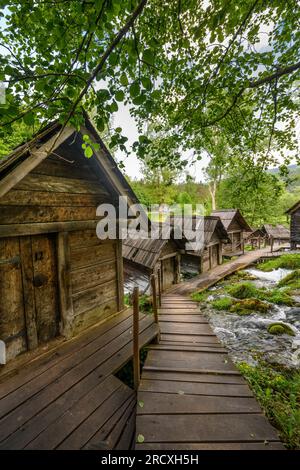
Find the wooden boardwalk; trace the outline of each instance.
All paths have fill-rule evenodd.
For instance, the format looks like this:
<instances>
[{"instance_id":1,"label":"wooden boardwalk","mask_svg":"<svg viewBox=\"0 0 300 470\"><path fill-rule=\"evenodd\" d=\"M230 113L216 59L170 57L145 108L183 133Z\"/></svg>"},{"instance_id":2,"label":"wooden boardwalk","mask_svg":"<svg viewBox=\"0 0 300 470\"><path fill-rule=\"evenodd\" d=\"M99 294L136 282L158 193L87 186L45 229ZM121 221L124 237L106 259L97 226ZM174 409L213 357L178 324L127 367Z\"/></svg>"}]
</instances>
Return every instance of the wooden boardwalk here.
<instances>
[{"instance_id":1,"label":"wooden boardwalk","mask_svg":"<svg viewBox=\"0 0 300 470\"><path fill-rule=\"evenodd\" d=\"M167 291L176 294L186 295L204 290L213 285L225 277L239 270L244 269L261 258L272 258L280 255L279 251L286 246L284 245L278 245L271 254L270 247L268 247L248 252L247 252L235 260L229 261L212 269L212 270L199 275L189 280L173 286L173 287Z\"/></svg>"},{"instance_id":2,"label":"wooden boardwalk","mask_svg":"<svg viewBox=\"0 0 300 470\"><path fill-rule=\"evenodd\" d=\"M45 355L21 366L7 377L3 375L0 380L0 449L130 449L134 440L136 393L113 375L132 357L132 311L128 309L102 324L91 328L85 333L55 348ZM141 315L140 324L140 345L145 345L154 339L157 334L157 326L153 321L153 317Z\"/></svg>"},{"instance_id":3,"label":"wooden boardwalk","mask_svg":"<svg viewBox=\"0 0 300 470\"><path fill-rule=\"evenodd\" d=\"M160 344L150 345L138 393L137 418L137 436L142 435L145 442L136 444L136 449L166 449L170 450L185 449L213 450L218 449L284 449L275 430L266 419L247 384L230 359L227 352L222 346L207 321L201 314L196 303L181 295L170 293L163 296L159 315L161 330Z\"/></svg>"}]
</instances>

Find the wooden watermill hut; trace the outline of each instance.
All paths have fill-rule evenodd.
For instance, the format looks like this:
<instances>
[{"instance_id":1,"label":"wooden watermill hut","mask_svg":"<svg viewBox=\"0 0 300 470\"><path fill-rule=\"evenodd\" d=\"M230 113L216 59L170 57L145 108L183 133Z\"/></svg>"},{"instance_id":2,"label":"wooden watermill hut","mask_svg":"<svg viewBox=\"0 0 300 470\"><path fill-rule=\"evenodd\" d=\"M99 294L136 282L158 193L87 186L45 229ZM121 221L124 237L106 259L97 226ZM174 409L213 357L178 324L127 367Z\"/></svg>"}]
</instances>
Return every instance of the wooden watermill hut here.
<instances>
[{"instance_id":1,"label":"wooden watermill hut","mask_svg":"<svg viewBox=\"0 0 300 470\"><path fill-rule=\"evenodd\" d=\"M244 233L253 231L241 213L239 209L225 209L223 210L217 210L212 212L212 215L216 216L220 218L227 232L230 241L231 242L223 246L223 253L229 256L240 254L242 254L244 250Z\"/></svg>"},{"instance_id":2,"label":"wooden watermill hut","mask_svg":"<svg viewBox=\"0 0 300 470\"><path fill-rule=\"evenodd\" d=\"M263 233L267 240L268 245L269 244L275 243L282 244L290 241L290 230L282 225L280 224L275 225L269 224L264 224L261 229Z\"/></svg>"},{"instance_id":3,"label":"wooden watermill hut","mask_svg":"<svg viewBox=\"0 0 300 470\"><path fill-rule=\"evenodd\" d=\"M299 201L291 207L286 213L290 216L290 237L291 247L292 249L296 249L299 244L300 246L300 201Z\"/></svg>"},{"instance_id":4,"label":"wooden watermill hut","mask_svg":"<svg viewBox=\"0 0 300 470\"><path fill-rule=\"evenodd\" d=\"M22 145L1 161L0 166L0 339L5 342L7 360L27 350L31 350L59 335L70 337L91 324L98 322L123 309L123 269L121 240L100 240L96 234L97 217L96 208L102 203L112 203L117 209L119 196L127 196L129 204L138 202L129 185L88 119L80 132L69 126L63 130L58 122L50 125L31 141ZM88 135L92 142L98 144L92 158L87 159L84 155L82 148L84 134Z\"/></svg>"},{"instance_id":5,"label":"wooden watermill hut","mask_svg":"<svg viewBox=\"0 0 300 470\"><path fill-rule=\"evenodd\" d=\"M224 226L218 216L193 216L192 218L188 219L184 222L184 227L185 243L195 240L196 230L199 235L199 248L195 247L193 250L189 249L187 244L181 255L181 269L183 274L194 273L201 273L206 272L221 264L223 260L222 251L223 253L223 244L229 243L230 241ZM173 222L174 226L181 224L181 219L174 217Z\"/></svg>"},{"instance_id":6,"label":"wooden watermill hut","mask_svg":"<svg viewBox=\"0 0 300 470\"><path fill-rule=\"evenodd\" d=\"M139 285L141 292L149 292L149 283L151 274L159 275L161 286L161 290L163 291L180 281L180 253L182 246L182 241L173 239L172 234L170 238L164 238L162 232L161 224L158 230L158 237L154 239L150 238L136 238L130 236L123 240L123 250L125 286L128 289L135 285Z\"/></svg>"}]
</instances>

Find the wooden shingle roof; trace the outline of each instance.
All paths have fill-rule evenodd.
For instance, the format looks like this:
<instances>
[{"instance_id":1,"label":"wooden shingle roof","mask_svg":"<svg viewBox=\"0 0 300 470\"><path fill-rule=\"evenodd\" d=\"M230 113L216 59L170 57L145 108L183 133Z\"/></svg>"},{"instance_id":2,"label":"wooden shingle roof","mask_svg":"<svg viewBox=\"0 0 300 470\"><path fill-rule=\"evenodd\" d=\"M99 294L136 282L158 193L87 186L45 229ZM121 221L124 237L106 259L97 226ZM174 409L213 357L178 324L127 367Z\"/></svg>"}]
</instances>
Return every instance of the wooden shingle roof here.
<instances>
[{"instance_id":1,"label":"wooden shingle roof","mask_svg":"<svg viewBox=\"0 0 300 470\"><path fill-rule=\"evenodd\" d=\"M290 230L280 224L274 226L271 224L264 224L262 227L262 231L267 234L268 237L271 237L275 239L284 239L289 240L290 238Z\"/></svg>"},{"instance_id":2,"label":"wooden shingle roof","mask_svg":"<svg viewBox=\"0 0 300 470\"><path fill-rule=\"evenodd\" d=\"M297 202L290 208L286 211L286 214L291 214L300 208L300 201Z\"/></svg>"},{"instance_id":3,"label":"wooden shingle roof","mask_svg":"<svg viewBox=\"0 0 300 470\"><path fill-rule=\"evenodd\" d=\"M231 225L232 223L236 221L240 226L243 231L249 232L253 231L249 225L246 220L241 213L239 209L224 209L222 210L218 210L212 211L212 215L220 218L224 226L227 231L230 231Z\"/></svg>"}]
</instances>

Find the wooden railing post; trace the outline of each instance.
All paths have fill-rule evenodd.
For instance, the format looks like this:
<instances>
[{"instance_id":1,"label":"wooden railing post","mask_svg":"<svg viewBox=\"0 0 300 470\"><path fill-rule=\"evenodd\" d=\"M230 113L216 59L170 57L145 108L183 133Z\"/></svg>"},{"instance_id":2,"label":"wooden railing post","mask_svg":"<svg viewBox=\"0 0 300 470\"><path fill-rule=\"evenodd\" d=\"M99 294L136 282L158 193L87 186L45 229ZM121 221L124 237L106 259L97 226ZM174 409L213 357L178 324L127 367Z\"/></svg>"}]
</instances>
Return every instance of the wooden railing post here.
<instances>
[{"instance_id":1,"label":"wooden railing post","mask_svg":"<svg viewBox=\"0 0 300 470\"><path fill-rule=\"evenodd\" d=\"M152 294L153 307L154 319L157 325L159 331L159 324L158 311L157 302L156 283L156 277L153 273L150 278ZM158 331L157 342L159 342L160 338L160 334Z\"/></svg>"},{"instance_id":2,"label":"wooden railing post","mask_svg":"<svg viewBox=\"0 0 300 470\"><path fill-rule=\"evenodd\" d=\"M140 366L139 343L139 288L134 286L133 295L133 361L134 383L134 387L136 391L139 387L140 379Z\"/></svg>"},{"instance_id":3,"label":"wooden railing post","mask_svg":"<svg viewBox=\"0 0 300 470\"><path fill-rule=\"evenodd\" d=\"M161 294L162 296L161 287L161 272L159 268L158 271L158 295L159 305L161 308Z\"/></svg>"}]
</instances>

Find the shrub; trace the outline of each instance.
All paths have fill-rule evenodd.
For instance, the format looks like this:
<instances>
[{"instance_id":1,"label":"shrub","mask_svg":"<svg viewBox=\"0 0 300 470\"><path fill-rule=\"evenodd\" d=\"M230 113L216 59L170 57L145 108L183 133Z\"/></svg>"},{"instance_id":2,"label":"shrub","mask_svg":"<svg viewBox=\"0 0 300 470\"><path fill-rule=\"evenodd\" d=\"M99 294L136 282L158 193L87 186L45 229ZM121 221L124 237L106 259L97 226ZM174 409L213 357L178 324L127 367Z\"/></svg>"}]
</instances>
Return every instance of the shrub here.
<instances>
[{"instance_id":1,"label":"shrub","mask_svg":"<svg viewBox=\"0 0 300 470\"><path fill-rule=\"evenodd\" d=\"M257 265L257 268L261 270L266 272L271 271L275 269L281 268L288 269L300 269L300 254L285 254L281 256L261 263Z\"/></svg>"}]
</instances>

